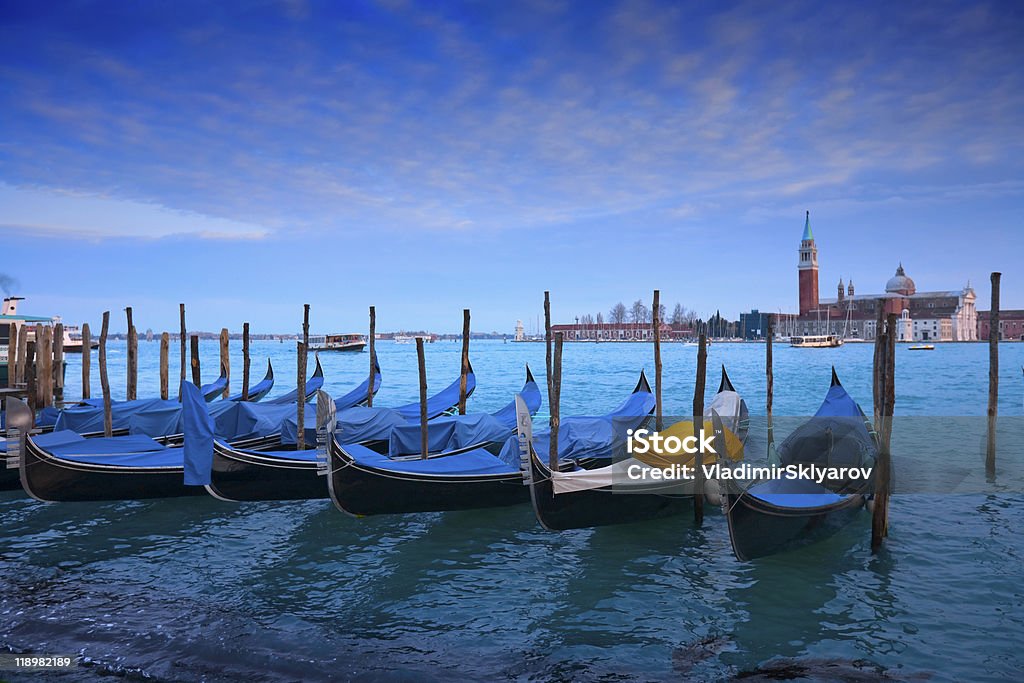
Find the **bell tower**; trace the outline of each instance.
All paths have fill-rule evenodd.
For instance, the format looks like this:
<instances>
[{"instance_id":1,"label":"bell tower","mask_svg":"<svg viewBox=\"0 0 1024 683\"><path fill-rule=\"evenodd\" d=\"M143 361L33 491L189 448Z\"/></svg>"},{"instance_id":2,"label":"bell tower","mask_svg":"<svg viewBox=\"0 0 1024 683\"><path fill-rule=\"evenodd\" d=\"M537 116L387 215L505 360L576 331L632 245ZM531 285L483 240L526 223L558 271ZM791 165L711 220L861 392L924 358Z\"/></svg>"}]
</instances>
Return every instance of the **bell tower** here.
<instances>
[{"instance_id":1,"label":"bell tower","mask_svg":"<svg viewBox=\"0 0 1024 683\"><path fill-rule=\"evenodd\" d=\"M801 316L807 315L817 309L819 304L817 247L816 248L809 221L809 211L807 211L802 239L800 244L798 269L799 285L799 312Z\"/></svg>"}]
</instances>

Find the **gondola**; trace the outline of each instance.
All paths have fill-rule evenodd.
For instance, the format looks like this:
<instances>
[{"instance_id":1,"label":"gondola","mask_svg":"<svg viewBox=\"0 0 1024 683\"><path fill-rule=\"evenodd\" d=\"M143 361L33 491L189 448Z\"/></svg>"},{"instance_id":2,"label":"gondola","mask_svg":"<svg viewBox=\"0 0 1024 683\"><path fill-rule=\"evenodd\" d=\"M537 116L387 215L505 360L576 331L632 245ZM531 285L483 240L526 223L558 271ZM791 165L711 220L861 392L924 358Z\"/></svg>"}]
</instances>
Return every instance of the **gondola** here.
<instances>
[{"instance_id":1,"label":"gondola","mask_svg":"<svg viewBox=\"0 0 1024 683\"><path fill-rule=\"evenodd\" d=\"M155 438L139 433L120 436L87 438L67 429L25 439L19 469L21 486L31 497L46 501L79 501L126 500L201 495L207 495L204 488L184 484L185 461L182 435ZM187 382L182 382L183 404L192 405L191 416L201 414L203 419L216 426L216 431L225 441L251 447L267 443L280 443L281 423L295 412L294 405L272 405L225 401L207 405L202 390ZM147 426L157 432L164 432L170 427L160 427L161 421L185 432L190 417L176 402L166 415L157 413L146 415ZM133 427L144 426L136 422Z\"/></svg>"},{"instance_id":2,"label":"gondola","mask_svg":"<svg viewBox=\"0 0 1024 683\"><path fill-rule=\"evenodd\" d=\"M540 524L547 530L562 530L619 524L666 517L684 512L692 506L693 494L684 490L675 482L638 484L629 481L627 474L631 465L662 466L670 465L671 457L662 462L641 462L625 455L604 466L594 467L594 461L577 461L569 467L560 457L558 470L552 471L548 459L538 454L538 445L543 446L547 438L533 439L531 421L520 419L520 443L528 448L524 468L534 510ZM719 437L729 445L725 454L732 458L740 457L747 429L748 411L745 402L735 390L723 366L719 390L705 412L707 418L714 418L715 429L724 431ZM627 429L649 426L649 414L633 423L621 422L615 426L613 439L622 442ZM666 436L678 432L677 436L682 437L693 433L693 420L676 424L661 432ZM635 391L651 392L644 376ZM693 456L678 463L693 465Z\"/></svg>"},{"instance_id":3,"label":"gondola","mask_svg":"<svg viewBox=\"0 0 1024 683\"><path fill-rule=\"evenodd\" d=\"M744 488L736 481L728 480L723 503L734 553L739 560L747 561L798 548L830 536L854 519L873 490L873 477L830 482L827 487L805 478L783 477L759 482ZM782 467L801 464L838 467L873 467L877 453L877 441L863 412L842 386L833 367L831 385L821 406L814 416L791 433L778 448L776 464Z\"/></svg>"},{"instance_id":4,"label":"gondola","mask_svg":"<svg viewBox=\"0 0 1024 683\"><path fill-rule=\"evenodd\" d=\"M264 398L272 389L274 385L274 374L270 358L268 358L267 371L265 377L254 386L250 387L245 400L251 402L257 402ZM243 400L243 394L240 392L227 398L228 401L239 401Z\"/></svg>"},{"instance_id":5,"label":"gondola","mask_svg":"<svg viewBox=\"0 0 1024 683\"><path fill-rule=\"evenodd\" d=\"M338 438L331 439L328 480L331 499L340 510L354 516L460 510L503 506L529 502L529 490L523 484L516 437L500 442L493 442L483 447L454 443L443 457L397 461L360 445L343 444ZM591 454L596 444L586 437L597 432L586 431L567 443L566 453ZM633 419L644 419L654 407L652 402L627 400L621 407L628 406ZM518 394L519 416L529 415L529 409L522 396ZM636 388L650 394L645 377Z\"/></svg>"},{"instance_id":6,"label":"gondola","mask_svg":"<svg viewBox=\"0 0 1024 683\"><path fill-rule=\"evenodd\" d=\"M194 480L205 484L209 493L217 498L235 501L328 498L328 488L318 469L317 453L310 450L251 451L215 439L207 479L198 477ZM342 407L336 399L336 433L339 437L388 459L401 460L413 441L419 449L420 435L418 420L413 425L400 410L384 408ZM515 428L514 406L507 406L490 415L438 416L428 427L430 458L450 455L454 444L469 443L476 447L499 439L503 441ZM523 390L534 413L540 407L541 393L528 366ZM442 397L434 402L434 410L449 399ZM307 429L308 442L315 442L316 434Z\"/></svg>"}]
</instances>

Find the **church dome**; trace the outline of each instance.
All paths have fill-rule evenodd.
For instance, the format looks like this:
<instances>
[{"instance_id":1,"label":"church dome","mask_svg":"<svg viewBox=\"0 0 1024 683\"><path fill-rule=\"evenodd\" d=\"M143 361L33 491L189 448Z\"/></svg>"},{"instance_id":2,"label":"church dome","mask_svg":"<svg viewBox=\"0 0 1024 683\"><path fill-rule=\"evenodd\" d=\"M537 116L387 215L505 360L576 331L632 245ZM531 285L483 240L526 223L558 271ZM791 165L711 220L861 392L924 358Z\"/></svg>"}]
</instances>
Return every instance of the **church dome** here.
<instances>
[{"instance_id":1,"label":"church dome","mask_svg":"<svg viewBox=\"0 0 1024 683\"><path fill-rule=\"evenodd\" d=\"M895 275L886 284L886 293L897 293L907 295L915 294L916 288L914 281L905 274L902 264L900 264L896 271Z\"/></svg>"}]
</instances>

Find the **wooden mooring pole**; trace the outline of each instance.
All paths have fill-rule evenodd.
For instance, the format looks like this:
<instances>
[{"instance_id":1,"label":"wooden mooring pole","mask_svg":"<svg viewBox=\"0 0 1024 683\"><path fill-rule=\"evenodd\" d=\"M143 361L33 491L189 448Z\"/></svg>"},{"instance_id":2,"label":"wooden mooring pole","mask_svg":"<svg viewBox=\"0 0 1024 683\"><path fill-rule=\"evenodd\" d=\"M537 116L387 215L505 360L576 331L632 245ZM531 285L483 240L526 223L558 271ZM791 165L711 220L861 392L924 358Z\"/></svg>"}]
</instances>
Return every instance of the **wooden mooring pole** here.
<instances>
[{"instance_id":1,"label":"wooden mooring pole","mask_svg":"<svg viewBox=\"0 0 1024 683\"><path fill-rule=\"evenodd\" d=\"M996 473L996 421L998 409L998 344L1000 336L999 322L1000 314L1000 290L1001 272L992 272L991 277L991 302L989 332L989 383L987 417L986 474L987 478L993 478Z\"/></svg>"},{"instance_id":2,"label":"wooden mooring pole","mask_svg":"<svg viewBox=\"0 0 1024 683\"><path fill-rule=\"evenodd\" d=\"M460 389L458 409L460 415L466 415L467 387L468 377L470 365L469 356L470 328L470 309L466 308L463 312L462 353L461 362Z\"/></svg>"},{"instance_id":3,"label":"wooden mooring pole","mask_svg":"<svg viewBox=\"0 0 1024 683\"><path fill-rule=\"evenodd\" d=\"M91 332L88 322L82 324L81 330L82 356L82 400L91 398L90 381L91 349Z\"/></svg>"},{"instance_id":4,"label":"wooden mooring pole","mask_svg":"<svg viewBox=\"0 0 1024 683\"><path fill-rule=\"evenodd\" d=\"M126 390L126 400L135 400L137 396L138 368L138 340L136 331L133 322L132 306L125 309L127 320L127 346L126 359L127 363L126 374L127 385Z\"/></svg>"},{"instance_id":5,"label":"wooden mooring pole","mask_svg":"<svg viewBox=\"0 0 1024 683\"><path fill-rule=\"evenodd\" d=\"M220 363L227 378L226 384L222 393L222 398L228 398L230 395L230 366L229 343L229 332L227 328L222 328L219 341L220 347Z\"/></svg>"},{"instance_id":6,"label":"wooden mooring pole","mask_svg":"<svg viewBox=\"0 0 1024 683\"><path fill-rule=\"evenodd\" d=\"M179 306L180 328L179 336L180 344L180 372L178 394L178 400L181 401L181 388L180 383L186 379L186 354L187 334L185 316L185 304L180 302Z\"/></svg>"},{"instance_id":7,"label":"wooden mooring pole","mask_svg":"<svg viewBox=\"0 0 1024 683\"><path fill-rule=\"evenodd\" d=\"M878 441L878 455L874 466L875 488L873 498L871 548L873 553L879 550L888 530L888 505L891 488L891 437L895 398L894 380L895 368L895 352L897 316L890 312L886 317L885 332L876 336L876 365L874 373L876 387L875 392L879 396L880 404L877 409L878 415L876 422L876 437Z\"/></svg>"},{"instance_id":8,"label":"wooden mooring pole","mask_svg":"<svg viewBox=\"0 0 1024 683\"><path fill-rule=\"evenodd\" d=\"M563 332L556 332L554 339L554 349L552 365L552 379L549 397L550 403L550 419L549 466L553 472L558 470L558 455L560 420L560 394L562 374Z\"/></svg>"},{"instance_id":9,"label":"wooden mooring pole","mask_svg":"<svg viewBox=\"0 0 1024 683\"><path fill-rule=\"evenodd\" d=\"M166 331L161 334L160 341L160 357L159 361L160 387L160 398L167 401L169 397L169 335Z\"/></svg>"},{"instance_id":10,"label":"wooden mooring pole","mask_svg":"<svg viewBox=\"0 0 1024 683\"><path fill-rule=\"evenodd\" d=\"M201 379L201 373L199 347L199 339L198 335L192 335L190 339L191 353L191 357L190 361L192 378L193 384L198 388L202 386Z\"/></svg>"},{"instance_id":11,"label":"wooden mooring pole","mask_svg":"<svg viewBox=\"0 0 1024 683\"><path fill-rule=\"evenodd\" d=\"M696 377L693 405L693 434L700 440L700 432L703 428L704 399L706 383L706 366L707 362L706 333L702 332L699 336ZM704 487L703 464L703 452L697 452L694 457L694 519L697 524L701 524L703 520Z\"/></svg>"},{"instance_id":12,"label":"wooden mooring pole","mask_svg":"<svg viewBox=\"0 0 1024 683\"><path fill-rule=\"evenodd\" d=\"M28 324L21 325L18 333L17 364L17 375L16 384L25 384L28 365L31 361L28 352Z\"/></svg>"},{"instance_id":13,"label":"wooden mooring pole","mask_svg":"<svg viewBox=\"0 0 1024 683\"><path fill-rule=\"evenodd\" d=\"M99 353L98 357L104 414L104 434L109 438L112 434L112 415L111 394L107 366L106 344L109 330L109 321L110 315L109 311L104 311L102 318L101 332L99 344Z\"/></svg>"},{"instance_id":14,"label":"wooden mooring pole","mask_svg":"<svg viewBox=\"0 0 1024 683\"><path fill-rule=\"evenodd\" d=\"M769 447L774 443L773 412L773 352L774 320L772 315L769 315L767 321L766 348L766 406L767 428L767 435Z\"/></svg>"},{"instance_id":15,"label":"wooden mooring pole","mask_svg":"<svg viewBox=\"0 0 1024 683\"><path fill-rule=\"evenodd\" d=\"M421 459L427 459L429 446L428 431L427 408L427 384L425 363L424 342L422 337L416 336L416 348L419 378L420 427L421 433Z\"/></svg>"},{"instance_id":16,"label":"wooden mooring pole","mask_svg":"<svg viewBox=\"0 0 1024 683\"><path fill-rule=\"evenodd\" d=\"M18 338L18 326L13 322L8 325L8 357L7 362L8 366L7 383L7 387L14 387L17 382L17 376Z\"/></svg>"},{"instance_id":17,"label":"wooden mooring pole","mask_svg":"<svg viewBox=\"0 0 1024 683\"><path fill-rule=\"evenodd\" d=\"M663 427L662 380L662 365L660 339L660 290L655 289L653 295L652 322L652 327L654 350L656 405L656 431L662 431Z\"/></svg>"},{"instance_id":18,"label":"wooden mooring pole","mask_svg":"<svg viewBox=\"0 0 1024 683\"><path fill-rule=\"evenodd\" d=\"M309 327L309 314L310 306L308 303L303 305L302 341L298 344L297 353L298 358L297 389L297 450L305 450L305 434L304 421L306 397L305 389L307 374Z\"/></svg>"},{"instance_id":19,"label":"wooden mooring pole","mask_svg":"<svg viewBox=\"0 0 1024 683\"><path fill-rule=\"evenodd\" d=\"M54 327L53 350L53 371L52 375L54 391L53 392L54 403L59 406L63 404L64 396L64 358L63 335L64 331L63 324L58 322Z\"/></svg>"},{"instance_id":20,"label":"wooden mooring pole","mask_svg":"<svg viewBox=\"0 0 1024 683\"><path fill-rule=\"evenodd\" d=\"M546 377L549 403L551 402L552 382L552 346L550 306L550 292L546 290L544 294L545 341L546 347Z\"/></svg>"},{"instance_id":21,"label":"wooden mooring pole","mask_svg":"<svg viewBox=\"0 0 1024 683\"><path fill-rule=\"evenodd\" d=\"M52 406L53 400L52 334L54 328L37 326L36 332L37 338L36 356L38 389L39 393L38 406L43 407Z\"/></svg>"},{"instance_id":22,"label":"wooden mooring pole","mask_svg":"<svg viewBox=\"0 0 1024 683\"><path fill-rule=\"evenodd\" d=\"M369 333L368 337L369 359L369 379L366 404L369 407L373 407L374 387L376 376L375 341L375 323L376 325L375 306L370 305L369 308Z\"/></svg>"},{"instance_id":23,"label":"wooden mooring pole","mask_svg":"<svg viewBox=\"0 0 1024 683\"><path fill-rule=\"evenodd\" d=\"M249 322L243 323L242 342L243 364L243 371L241 397L243 402L248 400L248 396L250 381L250 326Z\"/></svg>"},{"instance_id":24,"label":"wooden mooring pole","mask_svg":"<svg viewBox=\"0 0 1024 683\"><path fill-rule=\"evenodd\" d=\"M297 444L296 448L300 451L305 450L305 429L304 425L306 396L305 391L307 367L307 358L308 350L305 342L299 341L297 344L297 413Z\"/></svg>"},{"instance_id":25,"label":"wooden mooring pole","mask_svg":"<svg viewBox=\"0 0 1024 683\"><path fill-rule=\"evenodd\" d=\"M38 389L36 381L36 361L35 363L37 341L33 340L25 343L26 352L25 367L23 374L27 401L30 408L34 414L38 407ZM23 325L22 329L27 328L27 325Z\"/></svg>"}]
</instances>

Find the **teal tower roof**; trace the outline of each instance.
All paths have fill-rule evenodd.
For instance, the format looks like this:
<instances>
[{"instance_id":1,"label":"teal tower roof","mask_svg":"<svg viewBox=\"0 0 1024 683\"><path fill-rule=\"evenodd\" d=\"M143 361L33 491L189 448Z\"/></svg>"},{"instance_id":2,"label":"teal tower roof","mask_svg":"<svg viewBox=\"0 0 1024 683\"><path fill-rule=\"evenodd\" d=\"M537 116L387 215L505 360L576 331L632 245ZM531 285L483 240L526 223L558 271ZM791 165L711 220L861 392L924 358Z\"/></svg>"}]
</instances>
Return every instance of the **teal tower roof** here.
<instances>
[{"instance_id":1,"label":"teal tower roof","mask_svg":"<svg viewBox=\"0 0 1024 683\"><path fill-rule=\"evenodd\" d=\"M806 214L805 224L802 239L804 241L812 241L813 237L810 225L809 218L809 209Z\"/></svg>"}]
</instances>

